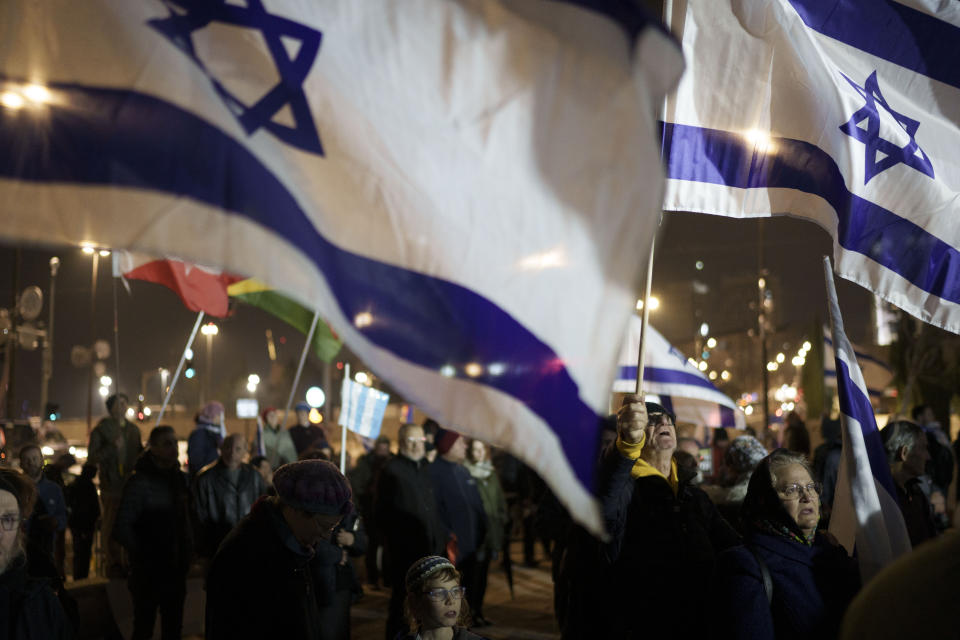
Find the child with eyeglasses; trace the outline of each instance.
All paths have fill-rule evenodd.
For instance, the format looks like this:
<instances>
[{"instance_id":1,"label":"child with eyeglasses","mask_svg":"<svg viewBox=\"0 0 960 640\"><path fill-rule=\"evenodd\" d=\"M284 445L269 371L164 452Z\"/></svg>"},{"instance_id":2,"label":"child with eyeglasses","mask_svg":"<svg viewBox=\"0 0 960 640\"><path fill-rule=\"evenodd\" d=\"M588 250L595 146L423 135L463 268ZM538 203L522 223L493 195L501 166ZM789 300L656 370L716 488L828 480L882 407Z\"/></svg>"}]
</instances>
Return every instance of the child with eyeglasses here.
<instances>
[{"instance_id":1,"label":"child with eyeglasses","mask_svg":"<svg viewBox=\"0 0 960 640\"><path fill-rule=\"evenodd\" d=\"M398 640L484 640L481 636L472 633L465 627L469 624L470 614L465 598L466 589L460 585L461 575L447 558L436 556L427 556L415 562L408 571L405 580L407 595L404 608L410 634L397 636Z\"/></svg>"}]
</instances>

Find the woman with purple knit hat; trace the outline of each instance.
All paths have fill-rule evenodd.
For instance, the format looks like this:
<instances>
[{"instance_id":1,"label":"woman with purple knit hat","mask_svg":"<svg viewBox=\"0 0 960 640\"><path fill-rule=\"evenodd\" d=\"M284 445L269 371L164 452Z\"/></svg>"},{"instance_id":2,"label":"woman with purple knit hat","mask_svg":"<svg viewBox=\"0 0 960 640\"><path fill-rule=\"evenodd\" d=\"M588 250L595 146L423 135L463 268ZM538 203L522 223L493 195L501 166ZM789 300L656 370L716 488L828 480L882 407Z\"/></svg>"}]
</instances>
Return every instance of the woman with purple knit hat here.
<instances>
[{"instance_id":1,"label":"woman with purple knit hat","mask_svg":"<svg viewBox=\"0 0 960 640\"><path fill-rule=\"evenodd\" d=\"M322 589L312 565L317 562L342 520L353 512L350 485L333 463L320 460L305 460L281 466L274 474L274 486L278 495L262 497L223 542L212 561L207 579L206 638L213 639L247 637L276 638L323 638L323 620L318 602L318 589Z\"/></svg>"}]
</instances>

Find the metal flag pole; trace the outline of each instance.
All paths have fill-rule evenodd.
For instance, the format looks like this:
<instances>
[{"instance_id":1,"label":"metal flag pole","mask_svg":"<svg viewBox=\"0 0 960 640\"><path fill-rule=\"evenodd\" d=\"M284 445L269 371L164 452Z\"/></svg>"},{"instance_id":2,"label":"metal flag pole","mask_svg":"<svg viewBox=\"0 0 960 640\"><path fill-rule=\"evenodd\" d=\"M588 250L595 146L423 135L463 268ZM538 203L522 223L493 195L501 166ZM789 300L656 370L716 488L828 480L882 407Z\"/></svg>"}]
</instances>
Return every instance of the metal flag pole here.
<instances>
[{"instance_id":1,"label":"metal flag pole","mask_svg":"<svg viewBox=\"0 0 960 640\"><path fill-rule=\"evenodd\" d=\"M340 419L341 433L340 469L342 474L346 474L346 464L347 420L344 416L344 412L346 401L345 394L341 393ZM349 363L345 363L344 374L344 381L350 381L350 367Z\"/></svg>"},{"instance_id":2,"label":"metal flag pole","mask_svg":"<svg viewBox=\"0 0 960 640\"><path fill-rule=\"evenodd\" d=\"M650 248L649 259L646 276L645 286L642 309L642 320L639 347L637 373L635 389L635 394L641 394L644 369L644 364L646 344L645 343L649 318L649 303L652 281L652 275L654 263L654 256L656 240L656 233L654 233Z\"/></svg>"},{"instance_id":3,"label":"metal flag pole","mask_svg":"<svg viewBox=\"0 0 960 640\"><path fill-rule=\"evenodd\" d=\"M114 324L113 328L114 338L114 347L116 370L116 383L115 388L117 393L121 392L120 382L121 378L120 365L119 323L118 304L117 276L113 276L112 281L113 307L113 316Z\"/></svg>"},{"instance_id":4,"label":"metal flag pole","mask_svg":"<svg viewBox=\"0 0 960 640\"><path fill-rule=\"evenodd\" d=\"M186 354L192 347L196 335L200 327L205 314L202 310L198 314L194 325L182 354L170 386L168 388L161 407L156 419L155 426L159 426L169 402L186 360Z\"/></svg>"},{"instance_id":5,"label":"metal flag pole","mask_svg":"<svg viewBox=\"0 0 960 640\"><path fill-rule=\"evenodd\" d=\"M310 329L307 335L305 344L303 348L293 382L284 411L282 424L285 429L287 426L287 420L292 402L298 385L308 352L312 344L312 339L320 317L319 312L315 312Z\"/></svg>"}]
</instances>

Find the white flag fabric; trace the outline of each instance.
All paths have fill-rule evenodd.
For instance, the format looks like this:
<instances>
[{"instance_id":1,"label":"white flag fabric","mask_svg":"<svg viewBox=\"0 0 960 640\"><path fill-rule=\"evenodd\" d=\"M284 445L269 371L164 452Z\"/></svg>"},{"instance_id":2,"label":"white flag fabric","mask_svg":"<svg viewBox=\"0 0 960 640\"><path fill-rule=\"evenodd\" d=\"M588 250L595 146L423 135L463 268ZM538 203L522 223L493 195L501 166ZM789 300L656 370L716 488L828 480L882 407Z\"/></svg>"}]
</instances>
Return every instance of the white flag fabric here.
<instances>
[{"instance_id":1,"label":"white flag fabric","mask_svg":"<svg viewBox=\"0 0 960 640\"><path fill-rule=\"evenodd\" d=\"M659 214L663 178L653 113L683 68L678 44L640 15L605 14L560 2L402 0L244 0L51 1L10 0L0 4L0 23L13 25L0 50L0 200L5 211L0 236L7 241L105 246L182 259L250 276L321 312L352 350L397 391L449 427L509 449L538 471L579 521L599 532L599 509L590 494L597 423L606 410L619 347L607 337L622 334L636 298L635 288Z\"/></svg>"},{"instance_id":2,"label":"white flag fabric","mask_svg":"<svg viewBox=\"0 0 960 640\"><path fill-rule=\"evenodd\" d=\"M891 384L894 374L892 368L886 363L870 355L855 344L851 343L855 357L864 379L869 397L873 403L879 402L885 389ZM826 387L836 389L838 385L837 373L832 339L831 339L826 331L824 337L824 383Z\"/></svg>"},{"instance_id":3,"label":"white flag fabric","mask_svg":"<svg viewBox=\"0 0 960 640\"><path fill-rule=\"evenodd\" d=\"M648 326L644 358L643 391L659 397L660 404L675 413L678 421L711 427L731 427L742 429L746 427L744 414L729 397L719 391L706 375L690 362L686 356L672 345L652 326ZM640 316L634 315L629 323L627 336L621 349L618 372L612 388L617 392L634 393L637 371L637 360L642 322Z\"/></svg>"},{"instance_id":4,"label":"white flag fabric","mask_svg":"<svg viewBox=\"0 0 960 640\"><path fill-rule=\"evenodd\" d=\"M817 222L833 236L836 272L922 320L960 334L960 160L960 17L955 4L926 0L736 0L675 0L671 29L681 37L689 68L665 112L664 149L668 178L664 209L747 217L785 214Z\"/></svg>"},{"instance_id":5,"label":"white flag fabric","mask_svg":"<svg viewBox=\"0 0 960 640\"><path fill-rule=\"evenodd\" d=\"M905 523L898 504L897 494L871 404L867 387L850 343L845 334L829 259L825 257L824 264L835 356L842 430L842 455L834 498L829 530L851 554L856 550L864 583L902 554L912 549Z\"/></svg>"},{"instance_id":6,"label":"white flag fabric","mask_svg":"<svg viewBox=\"0 0 960 640\"><path fill-rule=\"evenodd\" d=\"M342 400L338 424L364 437L373 439L379 436L383 418L390 396L386 393L348 379L344 378L341 391Z\"/></svg>"}]
</instances>

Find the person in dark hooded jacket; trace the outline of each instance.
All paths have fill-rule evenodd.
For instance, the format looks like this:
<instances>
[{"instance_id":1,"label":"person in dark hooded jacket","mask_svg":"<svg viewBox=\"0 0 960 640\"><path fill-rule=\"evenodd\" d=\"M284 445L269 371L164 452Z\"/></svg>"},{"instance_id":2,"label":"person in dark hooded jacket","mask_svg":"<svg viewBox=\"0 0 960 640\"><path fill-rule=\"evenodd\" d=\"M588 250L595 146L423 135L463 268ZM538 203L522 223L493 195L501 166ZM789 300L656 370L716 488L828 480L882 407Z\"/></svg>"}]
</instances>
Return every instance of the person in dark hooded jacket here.
<instances>
[{"instance_id":1,"label":"person in dark hooded jacket","mask_svg":"<svg viewBox=\"0 0 960 640\"><path fill-rule=\"evenodd\" d=\"M605 584L597 584L597 591L605 590L602 597L606 611L596 616L590 637L647 638L675 632L677 622L702 618L709 596L714 592L710 585L717 553L739 543L739 536L723 518L702 490L680 481L673 456L677 443L674 415L659 404L643 402L642 396L627 394L618 413L618 439L602 460L599 475L599 493L609 541L600 546L598 562L604 565L611 579ZM595 627L601 623L607 627L601 630Z\"/></svg>"},{"instance_id":2,"label":"person in dark hooded jacket","mask_svg":"<svg viewBox=\"0 0 960 640\"><path fill-rule=\"evenodd\" d=\"M236 638L292 638L315 639L325 637L318 596L328 595L336 589L336 575L312 565L316 562L329 562L326 553L337 526L353 509L349 484L334 464L322 460L305 460L281 466L273 476L277 496L262 497L223 541L211 563L206 584L206 639L211 640L232 640Z\"/></svg>"},{"instance_id":3,"label":"person in dark hooded jacket","mask_svg":"<svg viewBox=\"0 0 960 640\"><path fill-rule=\"evenodd\" d=\"M859 574L855 563L840 546L816 531L820 516L819 488L803 456L779 448L765 458L753 473L741 511L741 519L746 529L745 544L725 551L718 557L716 619L719 637L750 640L836 638L845 609L859 588Z\"/></svg>"},{"instance_id":4,"label":"person in dark hooded jacket","mask_svg":"<svg viewBox=\"0 0 960 640\"><path fill-rule=\"evenodd\" d=\"M36 491L30 479L21 473L8 469L0 469L0 637L12 640L66 640L73 637L73 632L68 616L47 580L27 575L24 551L24 524L31 514L36 498Z\"/></svg>"},{"instance_id":5,"label":"person in dark hooded jacket","mask_svg":"<svg viewBox=\"0 0 960 640\"><path fill-rule=\"evenodd\" d=\"M192 557L193 545L186 474L179 469L177 439L172 426L160 425L150 432L148 448L136 462L133 473L125 485L113 532L114 537L129 552L131 569L128 585L134 602L134 628L131 638L135 640L152 638L158 608L161 616L162 639L180 638L186 589L186 576Z\"/></svg>"}]
</instances>

